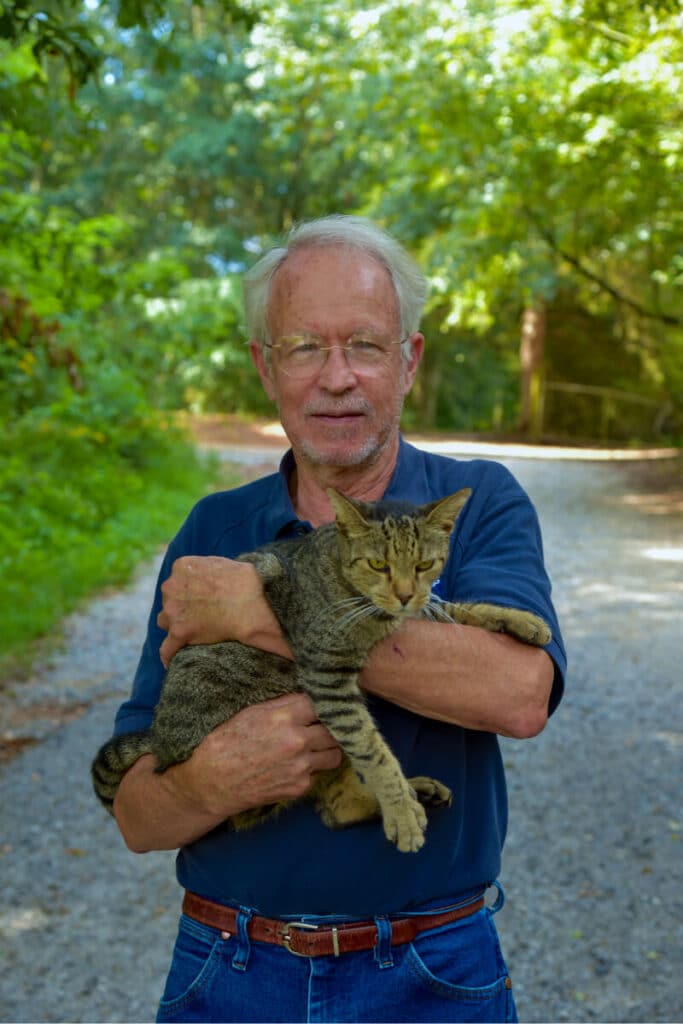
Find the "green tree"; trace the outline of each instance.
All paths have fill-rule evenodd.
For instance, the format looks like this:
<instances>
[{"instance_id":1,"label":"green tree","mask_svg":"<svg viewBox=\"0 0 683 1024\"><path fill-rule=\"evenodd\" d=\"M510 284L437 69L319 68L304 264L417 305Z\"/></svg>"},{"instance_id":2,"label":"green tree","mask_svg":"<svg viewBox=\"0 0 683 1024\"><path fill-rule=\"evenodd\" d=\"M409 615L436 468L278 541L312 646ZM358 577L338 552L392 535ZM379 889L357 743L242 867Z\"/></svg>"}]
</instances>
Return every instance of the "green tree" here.
<instances>
[{"instance_id":1,"label":"green tree","mask_svg":"<svg viewBox=\"0 0 683 1024\"><path fill-rule=\"evenodd\" d=\"M365 212L397 231L427 267L433 286L427 320L430 342L422 385L415 390L414 419L477 429L533 419L530 402L545 378L615 384L680 406L682 368L680 228L680 45L674 0L646 3L591 0L569 4L428 0L418 5L387 0L368 9L356 0L298 0L253 7L206 0L202 5L171 1L79 9L77 24L106 57L69 104L69 68L35 55L20 33L11 43L33 76L11 87L14 153L22 154L7 195L17 225L32 210L39 253L49 250L40 226L47 213L65 253L86 248L77 236L107 235L91 248L82 291L112 324L118 324L121 350L156 401L191 401L200 405L256 401L257 388L244 390L247 366L232 276L294 221L332 211ZM589 329L608 358L572 363L565 350L586 351L558 328L558 312L569 305L582 314L568 321ZM30 262L15 235L10 245L17 280ZM211 302L224 303L211 331ZM223 387L211 387L220 366ZM476 383L466 394L465 375ZM117 23L113 11L129 12Z\"/></svg>"}]
</instances>

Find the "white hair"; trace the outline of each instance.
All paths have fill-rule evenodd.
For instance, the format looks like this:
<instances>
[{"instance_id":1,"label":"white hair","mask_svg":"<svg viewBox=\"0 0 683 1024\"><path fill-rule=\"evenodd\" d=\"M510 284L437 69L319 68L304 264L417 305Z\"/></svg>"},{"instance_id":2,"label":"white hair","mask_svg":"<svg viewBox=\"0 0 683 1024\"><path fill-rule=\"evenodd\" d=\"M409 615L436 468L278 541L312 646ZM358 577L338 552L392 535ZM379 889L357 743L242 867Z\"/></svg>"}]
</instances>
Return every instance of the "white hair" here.
<instances>
[{"instance_id":1,"label":"white hair","mask_svg":"<svg viewBox=\"0 0 683 1024\"><path fill-rule=\"evenodd\" d=\"M243 277L245 318L248 337L261 343L269 341L268 310L272 278L289 254L297 250L315 247L344 247L358 250L377 260L389 273L397 300L401 338L405 338L418 330L427 292L427 281L417 264L399 242L381 228L365 218L347 215L332 215L296 225L288 234L283 245L270 249Z\"/></svg>"}]
</instances>

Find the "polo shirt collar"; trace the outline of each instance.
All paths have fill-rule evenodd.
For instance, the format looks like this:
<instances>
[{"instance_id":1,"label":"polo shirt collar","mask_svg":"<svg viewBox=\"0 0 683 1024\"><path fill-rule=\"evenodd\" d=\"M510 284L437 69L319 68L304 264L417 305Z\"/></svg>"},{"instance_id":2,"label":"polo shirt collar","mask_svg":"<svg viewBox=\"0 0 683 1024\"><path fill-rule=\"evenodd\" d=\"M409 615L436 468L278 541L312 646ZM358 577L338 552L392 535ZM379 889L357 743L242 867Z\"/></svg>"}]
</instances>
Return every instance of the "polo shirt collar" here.
<instances>
[{"instance_id":1,"label":"polo shirt collar","mask_svg":"<svg viewBox=\"0 0 683 1024\"><path fill-rule=\"evenodd\" d=\"M278 473L273 475L273 484L267 516L267 520L270 534L277 539L292 536L301 531L302 527L307 530L311 528L308 523L299 519L294 508L289 491L289 483L296 464L291 447L285 453L280 462Z\"/></svg>"}]
</instances>

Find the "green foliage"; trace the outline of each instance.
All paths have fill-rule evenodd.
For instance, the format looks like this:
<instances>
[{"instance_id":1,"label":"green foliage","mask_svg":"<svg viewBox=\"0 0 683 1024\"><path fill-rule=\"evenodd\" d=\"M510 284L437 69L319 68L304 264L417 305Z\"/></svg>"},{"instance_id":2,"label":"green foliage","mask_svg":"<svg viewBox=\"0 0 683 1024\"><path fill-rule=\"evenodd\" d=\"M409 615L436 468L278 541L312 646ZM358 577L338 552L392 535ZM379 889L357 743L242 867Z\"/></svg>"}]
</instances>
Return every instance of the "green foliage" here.
<instances>
[{"instance_id":1,"label":"green foliage","mask_svg":"<svg viewBox=\"0 0 683 1024\"><path fill-rule=\"evenodd\" d=\"M130 353L133 364L144 351L156 353L157 366L148 370L147 389L157 406L171 409L186 408L199 412L229 409L233 411L268 411L270 407L253 368L241 326L242 306L240 280L234 275L227 275L219 279L187 279L170 290L167 298L138 299L135 304L139 319L135 328L129 323L129 336L139 337L144 331L144 344L138 354Z\"/></svg>"},{"instance_id":2,"label":"green foliage","mask_svg":"<svg viewBox=\"0 0 683 1024\"><path fill-rule=\"evenodd\" d=\"M139 560L170 537L192 502L202 494L213 475L213 468L202 465L186 440L150 409L144 390L125 368L110 359L95 359L96 342L78 352L60 337L60 323L40 317L26 300L0 291L0 550L0 591L4 610L0 625L0 655L22 650L26 643L45 632L94 587L126 580Z\"/></svg>"},{"instance_id":3,"label":"green foliage","mask_svg":"<svg viewBox=\"0 0 683 1024\"><path fill-rule=\"evenodd\" d=\"M29 299L38 314L61 324L57 339L91 372L117 364L153 406L229 411L266 409L242 336L237 277L261 249L297 220L329 212L365 212L398 233L426 266L432 286L427 322L428 358L410 412L421 426L509 427L516 421L519 386L519 329L524 308L541 302L548 311L545 376L551 382L597 383L597 366L609 385L661 400L683 417L681 378L683 335L680 93L683 56L675 0L580 0L576 3L425 0L417 6L390 0L369 8L358 0L320 0L313 15L306 0L186 3L182 0L47 4L45 19L28 0L0 0L0 278L6 288ZM98 47L97 69L81 75L70 58L82 36ZM28 403L44 371L36 368L33 379L21 381ZM595 360L585 332L601 350Z\"/></svg>"},{"instance_id":4,"label":"green foliage","mask_svg":"<svg viewBox=\"0 0 683 1024\"><path fill-rule=\"evenodd\" d=\"M126 407L119 394L116 410L105 403L103 394L97 400L55 404L38 416L28 416L13 425L5 423L0 432L0 517L0 590L3 596L3 615L0 621L0 655L22 650L26 643L47 631L95 587L126 581L138 562L171 536L195 499L204 493L214 470L200 464L184 437L148 417L143 424L133 401Z\"/></svg>"},{"instance_id":5,"label":"green foliage","mask_svg":"<svg viewBox=\"0 0 683 1024\"><path fill-rule=\"evenodd\" d=\"M69 96L73 100L77 86L83 85L100 67L105 57L96 33L84 20L81 0L61 0L54 2L35 3L30 0L0 0L0 38L30 51L37 63L44 57L60 59L69 73ZM165 19L166 5L162 0L100 0L97 6L100 12L109 19L113 13L115 24L122 30L144 29L153 32ZM236 0L221 0L219 5L224 19L231 24L243 24L250 27L256 22L256 16L248 3L241 3ZM159 66L164 64L164 49L163 44L156 55ZM202 6L202 0L196 0L194 5L198 11Z\"/></svg>"}]
</instances>

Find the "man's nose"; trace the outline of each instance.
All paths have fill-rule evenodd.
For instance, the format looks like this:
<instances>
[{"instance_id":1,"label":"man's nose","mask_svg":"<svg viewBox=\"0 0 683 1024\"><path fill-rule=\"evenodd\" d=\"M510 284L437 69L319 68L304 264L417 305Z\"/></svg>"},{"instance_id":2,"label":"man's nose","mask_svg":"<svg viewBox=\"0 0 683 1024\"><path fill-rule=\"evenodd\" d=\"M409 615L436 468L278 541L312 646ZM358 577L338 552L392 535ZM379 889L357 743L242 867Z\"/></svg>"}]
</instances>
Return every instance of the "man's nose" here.
<instances>
[{"instance_id":1,"label":"man's nose","mask_svg":"<svg viewBox=\"0 0 683 1024\"><path fill-rule=\"evenodd\" d=\"M327 352L326 360L318 376L318 383L328 391L337 392L345 391L357 384L357 376L350 366L348 362L345 350L340 346L332 346Z\"/></svg>"}]
</instances>

